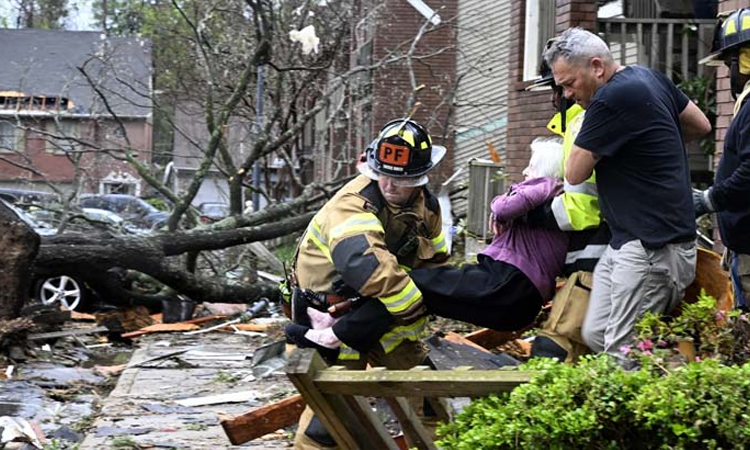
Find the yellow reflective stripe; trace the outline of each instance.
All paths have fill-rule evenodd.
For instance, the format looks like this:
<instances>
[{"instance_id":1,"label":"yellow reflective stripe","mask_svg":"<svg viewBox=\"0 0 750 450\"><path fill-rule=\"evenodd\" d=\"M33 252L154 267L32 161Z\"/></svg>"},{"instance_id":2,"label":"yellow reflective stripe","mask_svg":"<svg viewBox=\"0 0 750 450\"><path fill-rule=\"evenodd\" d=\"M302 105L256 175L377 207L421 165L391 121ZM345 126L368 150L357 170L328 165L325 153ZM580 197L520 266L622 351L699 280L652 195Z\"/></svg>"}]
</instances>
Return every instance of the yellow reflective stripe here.
<instances>
[{"instance_id":1,"label":"yellow reflective stripe","mask_svg":"<svg viewBox=\"0 0 750 450\"><path fill-rule=\"evenodd\" d=\"M736 25L734 20L728 20L725 22L724 33L725 36L733 34L737 32Z\"/></svg>"},{"instance_id":2,"label":"yellow reflective stripe","mask_svg":"<svg viewBox=\"0 0 750 450\"><path fill-rule=\"evenodd\" d=\"M412 268L408 266L399 264L399 267L403 270L408 273L409 272L413 269Z\"/></svg>"},{"instance_id":3,"label":"yellow reflective stripe","mask_svg":"<svg viewBox=\"0 0 750 450\"><path fill-rule=\"evenodd\" d=\"M429 146L429 144L425 141L424 140L421 144L421 148L423 149L427 149Z\"/></svg>"},{"instance_id":4,"label":"yellow reflective stripe","mask_svg":"<svg viewBox=\"0 0 750 450\"><path fill-rule=\"evenodd\" d=\"M410 279L406 287L393 296L383 297L379 297L380 301L384 303L389 312L396 314L406 310L416 302L420 300L422 296L421 293L414 282Z\"/></svg>"},{"instance_id":5,"label":"yellow reflective stripe","mask_svg":"<svg viewBox=\"0 0 750 450\"><path fill-rule=\"evenodd\" d=\"M743 15L741 25L741 30L745 30L750 29L750 16L747 15Z\"/></svg>"},{"instance_id":6,"label":"yellow reflective stripe","mask_svg":"<svg viewBox=\"0 0 750 450\"><path fill-rule=\"evenodd\" d=\"M317 223L313 218L313 220L308 228L307 233L308 236L313 242L321 251L325 255L328 260L332 262L332 258L329 249L325 243L326 241L322 234L322 233Z\"/></svg>"},{"instance_id":7,"label":"yellow reflective stripe","mask_svg":"<svg viewBox=\"0 0 750 450\"><path fill-rule=\"evenodd\" d=\"M342 223L332 228L329 239L332 240L342 236L367 231L372 231L384 233L383 227L379 219L372 213L361 213L353 215Z\"/></svg>"},{"instance_id":8,"label":"yellow reflective stripe","mask_svg":"<svg viewBox=\"0 0 750 450\"><path fill-rule=\"evenodd\" d=\"M426 317L422 317L412 324L403 326L395 327L381 338L380 342L386 354L392 351L405 340L417 341L422 337L428 318Z\"/></svg>"},{"instance_id":9,"label":"yellow reflective stripe","mask_svg":"<svg viewBox=\"0 0 750 450\"><path fill-rule=\"evenodd\" d=\"M360 353L345 344L342 343L338 357L338 359L343 360L358 360L360 357Z\"/></svg>"},{"instance_id":10,"label":"yellow reflective stripe","mask_svg":"<svg viewBox=\"0 0 750 450\"><path fill-rule=\"evenodd\" d=\"M431 240L434 252L437 253L448 253L448 247L445 238L444 234L441 232L438 236L432 239Z\"/></svg>"}]
</instances>

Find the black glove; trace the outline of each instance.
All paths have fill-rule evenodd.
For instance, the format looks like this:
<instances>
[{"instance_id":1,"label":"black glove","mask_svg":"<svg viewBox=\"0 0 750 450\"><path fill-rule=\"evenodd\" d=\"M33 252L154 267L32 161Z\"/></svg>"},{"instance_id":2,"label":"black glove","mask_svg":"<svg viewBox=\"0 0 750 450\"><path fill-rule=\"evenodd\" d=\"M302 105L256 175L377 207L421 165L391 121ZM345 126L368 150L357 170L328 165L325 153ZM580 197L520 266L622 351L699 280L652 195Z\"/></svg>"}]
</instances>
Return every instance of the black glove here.
<instances>
[{"instance_id":1,"label":"black glove","mask_svg":"<svg viewBox=\"0 0 750 450\"><path fill-rule=\"evenodd\" d=\"M713 212L714 208L711 199L711 191L712 190L708 189L704 191L693 191L693 201L695 212L695 217L697 218L705 214Z\"/></svg>"}]
</instances>

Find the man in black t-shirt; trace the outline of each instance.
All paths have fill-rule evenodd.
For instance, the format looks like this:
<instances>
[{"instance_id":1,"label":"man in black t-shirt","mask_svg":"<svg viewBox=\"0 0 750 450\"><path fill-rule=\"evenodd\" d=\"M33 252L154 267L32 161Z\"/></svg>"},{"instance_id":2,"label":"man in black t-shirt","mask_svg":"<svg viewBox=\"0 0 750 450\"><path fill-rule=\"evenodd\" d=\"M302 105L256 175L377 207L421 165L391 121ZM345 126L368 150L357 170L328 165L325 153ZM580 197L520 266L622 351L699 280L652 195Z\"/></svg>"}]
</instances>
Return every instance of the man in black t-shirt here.
<instances>
[{"instance_id":1,"label":"man in black t-shirt","mask_svg":"<svg viewBox=\"0 0 750 450\"><path fill-rule=\"evenodd\" d=\"M704 114L661 73L638 66L624 67L615 62L607 46L598 36L579 28L572 28L563 33L545 53L545 59L552 68L556 83L563 87L566 96L574 99L588 111L566 165L566 181L574 185L585 181L596 167L601 211L612 231L612 240L596 267L591 297L582 333L587 345L595 351L604 351L622 359L624 348L631 344L634 323L646 312L666 313L680 300L685 289L695 277L695 226L688 161L683 139L694 139L710 132L710 124Z\"/></svg>"}]
</instances>

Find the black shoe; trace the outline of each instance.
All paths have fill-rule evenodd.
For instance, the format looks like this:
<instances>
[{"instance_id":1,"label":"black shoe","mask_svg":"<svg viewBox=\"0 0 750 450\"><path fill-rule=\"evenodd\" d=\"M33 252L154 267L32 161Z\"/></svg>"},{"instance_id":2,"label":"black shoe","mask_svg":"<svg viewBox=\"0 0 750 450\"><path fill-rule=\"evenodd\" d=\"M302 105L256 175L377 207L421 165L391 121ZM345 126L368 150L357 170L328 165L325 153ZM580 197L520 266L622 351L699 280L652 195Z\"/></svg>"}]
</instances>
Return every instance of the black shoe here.
<instances>
[{"instance_id":1,"label":"black shoe","mask_svg":"<svg viewBox=\"0 0 750 450\"><path fill-rule=\"evenodd\" d=\"M536 336L532 344L531 353L531 357L538 357L555 358L562 362L564 362L567 357L568 353L565 349L558 345L554 340L544 336Z\"/></svg>"},{"instance_id":2,"label":"black shoe","mask_svg":"<svg viewBox=\"0 0 750 450\"><path fill-rule=\"evenodd\" d=\"M314 415L304 433L308 438L325 447L332 447L336 446L336 442L328 432L318 418L317 415Z\"/></svg>"},{"instance_id":3,"label":"black shoe","mask_svg":"<svg viewBox=\"0 0 750 450\"><path fill-rule=\"evenodd\" d=\"M320 345L306 338L305 334L310 328L295 323L291 323L286 325L284 330L287 342L295 345L300 348L311 348L316 349L323 359L330 365L335 364L339 354L339 349L331 349Z\"/></svg>"}]
</instances>

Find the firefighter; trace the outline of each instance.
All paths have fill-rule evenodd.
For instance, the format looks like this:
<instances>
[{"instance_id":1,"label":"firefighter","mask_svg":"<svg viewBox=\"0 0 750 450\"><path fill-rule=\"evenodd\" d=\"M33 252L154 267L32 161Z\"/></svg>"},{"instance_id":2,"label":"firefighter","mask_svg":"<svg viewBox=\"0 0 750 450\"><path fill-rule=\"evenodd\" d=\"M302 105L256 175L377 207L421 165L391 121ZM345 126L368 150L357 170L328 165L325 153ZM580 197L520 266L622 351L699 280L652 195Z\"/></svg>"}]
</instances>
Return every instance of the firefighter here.
<instances>
[{"instance_id":1,"label":"firefighter","mask_svg":"<svg viewBox=\"0 0 750 450\"><path fill-rule=\"evenodd\" d=\"M697 216L716 211L721 239L727 250L725 261L728 262L736 306L747 310L750 291L750 209L750 100L750 16L750 8L743 8L720 16L715 30L712 53L699 62L711 65L725 65L729 69L731 93L736 100L733 119L726 133L722 157L718 166L713 187L701 192L694 192L693 201Z\"/></svg>"},{"instance_id":2,"label":"firefighter","mask_svg":"<svg viewBox=\"0 0 750 450\"><path fill-rule=\"evenodd\" d=\"M532 346L532 356L553 357L571 362L582 354L589 352L580 335L580 329L588 304L588 297L594 268L612 236L606 223L600 219L595 173L589 179L578 185L572 185L566 182L562 193L529 214L528 219L529 225L568 232L569 242L564 269L568 282L555 298L549 319L544 322ZM552 89L552 104L558 111L546 126L550 131L563 137L563 158L561 173L567 161L573 144L583 121L585 110L579 105L564 97L562 89L555 84L553 74L546 62L542 62L540 69L540 78L526 90Z\"/></svg>"},{"instance_id":3,"label":"firefighter","mask_svg":"<svg viewBox=\"0 0 750 450\"><path fill-rule=\"evenodd\" d=\"M407 273L410 269L443 264L449 257L438 200L427 188L428 174L444 157L446 149L433 143L429 134L423 126L410 119L399 119L387 123L365 153L366 160L359 165L360 175L340 189L313 218L298 246L294 272L297 288L327 299L327 303L335 303L343 296L360 298L355 304L360 320L320 324L321 317L330 315L308 309L313 328L294 323L285 328L288 340L302 347L314 347L330 362L335 361L352 369L364 369L368 363L393 369L406 369L423 363L427 353L421 341L427 320L421 293ZM318 448L336 445L309 408L303 413L295 440L295 448ZM371 331L382 327L384 319L391 325L385 334ZM376 305L371 322L365 309ZM379 314L383 305L391 315Z\"/></svg>"}]
</instances>

